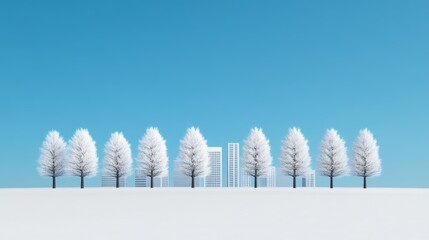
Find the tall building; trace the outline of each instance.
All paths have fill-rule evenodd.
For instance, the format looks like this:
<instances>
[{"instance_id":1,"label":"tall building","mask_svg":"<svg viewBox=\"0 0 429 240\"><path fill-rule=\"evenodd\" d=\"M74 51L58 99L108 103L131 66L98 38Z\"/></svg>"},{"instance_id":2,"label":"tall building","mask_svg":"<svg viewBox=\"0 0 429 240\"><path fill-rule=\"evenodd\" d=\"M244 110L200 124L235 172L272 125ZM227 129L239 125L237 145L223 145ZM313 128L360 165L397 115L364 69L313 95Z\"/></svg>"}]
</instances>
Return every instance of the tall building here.
<instances>
[{"instance_id":1,"label":"tall building","mask_svg":"<svg viewBox=\"0 0 429 240\"><path fill-rule=\"evenodd\" d=\"M136 170L135 175L135 187L150 187L150 177L148 177L140 170ZM167 176L161 177L155 177L154 180L154 187L168 187L169 185L169 179L168 174Z\"/></svg>"},{"instance_id":2,"label":"tall building","mask_svg":"<svg viewBox=\"0 0 429 240\"><path fill-rule=\"evenodd\" d=\"M209 175L205 177L205 187L222 187L222 148L220 147L208 147L209 163L210 169L210 173Z\"/></svg>"},{"instance_id":3,"label":"tall building","mask_svg":"<svg viewBox=\"0 0 429 240\"><path fill-rule=\"evenodd\" d=\"M244 168L244 164L242 164L242 168L240 170L240 187L253 187L253 183L252 178L254 178L247 174Z\"/></svg>"},{"instance_id":4,"label":"tall building","mask_svg":"<svg viewBox=\"0 0 429 240\"><path fill-rule=\"evenodd\" d=\"M273 166L272 165L269 169L266 177L267 181L267 187L276 187L276 168Z\"/></svg>"},{"instance_id":5,"label":"tall building","mask_svg":"<svg viewBox=\"0 0 429 240\"><path fill-rule=\"evenodd\" d=\"M103 187L116 187L116 178L108 175L104 173L102 174L101 185ZM127 178L125 177L121 177L119 180L119 187L126 187L127 185Z\"/></svg>"},{"instance_id":6,"label":"tall building","mask_svg":"<svg viewBox=\"0 0 429 240\"><path fill-rule=\"evenodd\" d=\"M315 187L315 170L310 170L302 179L302 187Z\"/></svg>"},{"instance_id":7,"label":"tall building","mask_svg":"<svg viewBox=\"0 0 429 240\"><path fill-rule=\"evenodd\" d=\"M228 143L228 154L227 159L228 157L227 176L227 186L230 187L239 187L240 185L240 178L239 149L239 143Z\"/></svg>"},{"instance_id":8,"label":"tall building","mask_svg":"<svg viewBox=\"0 0 429 240\"><path fill-rule=\"evenodd\" d=\"M135 173L135 187L147 187L147 180L145 175L142 170L136 170Z\"/></svg>"},{"instance_id":9,"label":"tall building","mask_svg":"<svg viewBox=\"0 0 429 240\"><path fill-rule=\"evenodd\" d=\"M174 163L174 178L173 176L174 183L174 187L188 187L190 186L189 177L183 174L179 160L175 160Z\"/></svg>"}]
</instances>

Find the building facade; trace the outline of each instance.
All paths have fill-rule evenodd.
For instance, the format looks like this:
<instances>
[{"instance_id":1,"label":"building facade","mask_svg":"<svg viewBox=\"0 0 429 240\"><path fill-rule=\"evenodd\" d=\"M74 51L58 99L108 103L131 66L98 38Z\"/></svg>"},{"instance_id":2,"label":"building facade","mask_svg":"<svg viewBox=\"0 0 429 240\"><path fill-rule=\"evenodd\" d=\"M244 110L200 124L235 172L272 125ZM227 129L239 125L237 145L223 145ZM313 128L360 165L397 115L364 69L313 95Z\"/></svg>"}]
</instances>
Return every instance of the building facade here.
<instances>
[{"instance_id":1,"label":"building facade","mask_svg":"<svg viewBox=\"0 0 429 240\"><path fill-rule=\"evenodd\" d=\"M104 187L116 187L116 178L108 175L104 173L102 175L101 182L101 186ZM126 177L122 177L120 178L119 179L119 187L126 187L127 185L127 179Z\"/></svg>"},{"instance_id":2,"label":"building facade","mask_svg":"<svg viewBox=\"0 0 429 240\"><path fill-rule=\"evenodd\" d=\"M148 177L140 170L136 170L135 175L135 187L150 187L150 177ZM169 178L167 174L166 176L160 177L155 177L154 180L154 187L169 187Z\"/></svg>"},{"instance_id":3,"label":"building facade","mask_svg":"<svg viewBox=\"0 0 429 240\"><path fill-rule=\"evenodd\" d=\"M239 151L239 143L228 143L228 149L227 164L228 162L227 171L227 186L230 187L239 187L240 185L240 166L239 162L240 158Z\"/></svg>"},{"instance_id":4,"label":"building facade","mask_svg":"<svg viewBox=\"0 0 429 240\"><path fill-rule=\"evenodd\" d=\"M315 170L310 170L302 179L302 187L315 187Z\"/></svg>"},{"instance_id":5,"label":"building facade","mask_svg":"<svg viewBox=\"0 0 429 240\"><path fill-rule=\"evenodd\" d=\"M240 170L241 174L240 175L240 187L253 187L253 177L246 173L245 169L244 168L244 164L242 164L242 166Z\"/></svg>"},{"instance_id":6,"label":"building facade","mask_svg":"<svg viewBox=\"0 0 429 240\"><path fill-rule=\"evenodd\" d=\"M268 171L266 178L267 178L267 187L271 188L276 187L276 168L273 166L271 166Z\"/></svg>"},{"instance_id":7,"label":"building facade","mask_svg":"<svg viewBox=\"0 0 429 240\"><path fill-rule=\"evenodd\" d=\"M222 148L220 147L208 147L209 162L210 170L210 174L205 177L205 187L222 187Z\"/></svg>"}]
</instances>

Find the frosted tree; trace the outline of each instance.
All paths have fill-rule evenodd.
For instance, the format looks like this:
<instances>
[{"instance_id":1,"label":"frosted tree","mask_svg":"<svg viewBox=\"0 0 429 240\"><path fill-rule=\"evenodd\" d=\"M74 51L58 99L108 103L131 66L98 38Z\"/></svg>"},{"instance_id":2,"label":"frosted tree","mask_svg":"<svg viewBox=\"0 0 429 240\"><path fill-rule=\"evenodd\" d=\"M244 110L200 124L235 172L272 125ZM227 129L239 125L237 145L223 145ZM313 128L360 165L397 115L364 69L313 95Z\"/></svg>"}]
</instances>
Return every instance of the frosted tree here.
<instances>
[{"instance_id":1,"label":"frosted tree","mask_svg":"<svg viewBox=\"0 0 429 240\"><path fill-rule=\"evenodd\" d=\"M96 152L96 148L95 143L89 133L87 129L78 129L72 138L69 142L69 151L68 162L69 174L73 176L78 176L81 180L81 188L84 188L84 177L91 177L97 175L98 160Z\"/></svg>"},{"instance_id":2,"label":"frosted tree","mask_svg":"<svg viewBox=\"0 0 429 240\"><path fill-rule=\"evenodd\" d=\"M319 170L320 175L330 177L330 188L333 188L333 181L334 177L342 176L346 174L348 170L347 165L347 156L346 151L345 142L339 135L335 129L328 129L323 140L322 141L319 150L319 156L318 160Z\"/></svg>"},{"instance_id":3,"label":"frosted tree","mask_svg":"<svg viewBox=\"0 0 429 240\"><path fill-rule=\"evenodd\" d=\"M142 171L146 176L150 177L150 187L153 188L154 186L154 177L162 177L168 175L168 162L166 142L159 132L157 128L148 128L143 138L139 141L138 154L138 169Z\"/></svg>"},{"instance_id":4,"label":"frosted tree","mask_svg":"<svg viewBox=\"0 0 429 240\"><path fill-rule=\"evenodd\" d=\"M107 176L114 177L116 181L116 188L119 188L119 182L120 178L130 175L132 168L132 162L130 145L123 135L123 134L118 132L114 132L105 146L104 167L103 171Z\"/></svg>"},{"instance_id":5,"label":"frosted tree","mask_svg":"<svg viewBox=\"0 0 429 240\"><path fill-rule=\"evenodd\" d=\"M367 129L363 129L365 130L361 130L353 146L352 161L352 171L354 175L358 176L363 177L363 188L367 188L367 178L370 177L379 176L381 173L381 161L379 157L379 148L377 142L374 138L372 133Z\"/></svg>"},{"instance_id":6,"label":"frosted tree","mask_svg":"<svg viewBox=\"0 0 429 240\"><path fill-rule=\"evenodd\" d=\"M203 177L209 175L210 171L209 162L207 142L204 138L199 129L193 127L188 129L186 134L180 142L179 156L178 159L180 161L182 170L185 175L191 177L191 187L194 188L195 186L195 177Z\"/></svg>"},{"instance_id":7,"label":"frosted tree","mask_svg":"<svg viewBox=\"0 0 429 240\"><path fill-rule=\"evenodd\" d=\"M304 176L310 169L310 165L311 159L309 153L309 149L308 142L305 138L300 129L296 128L289 129L288 134L282 142L281 153L280 159L282 170L286 175L293 177L293 188L296 188L296 177L300 176Z\"/></svg>"},{"instance_id":8,"label":"frosted tree","mask_svg":"<svg viewBox=\"0 0 429 240\"><path fill-rule=\"evenodd\" d=\"M47 135L40 150L41 154L39 160L39 165L38 170L41 176L45 176L52 177L52 188L56 188L56 179L57 177L65 175L65 170L66 165L65 158L66 144L63 139L57 131L50 131Z\"/></svg>"},{"instance_id":9,"label":"frosted tree","mask_svg":"<svg viewBox=\"0 0 429 240\"><path fill-rule=\"evenodd\" d=\"M244 169L246 173L254 178L254 187L257 188L257 178L267 174L272 161L270 150L269 140L265 136L261 128L253 128L247 138L244 142L243 151L243 157Z\"/></svg>"}]
</instances>

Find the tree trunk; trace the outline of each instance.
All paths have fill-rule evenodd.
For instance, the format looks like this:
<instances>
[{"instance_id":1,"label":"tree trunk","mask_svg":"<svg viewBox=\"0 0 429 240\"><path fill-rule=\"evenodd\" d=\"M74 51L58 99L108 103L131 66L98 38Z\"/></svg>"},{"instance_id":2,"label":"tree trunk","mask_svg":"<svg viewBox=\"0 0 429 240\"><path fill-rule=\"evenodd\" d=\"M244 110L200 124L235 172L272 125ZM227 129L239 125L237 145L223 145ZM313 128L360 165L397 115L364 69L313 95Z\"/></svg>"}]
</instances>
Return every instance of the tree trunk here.
<instances>
[{"instance_id":1,"label":"tree trunk","mask_svg":"<svg viewBox=\"0 0 429 240\"><path fill-rule=\"evenodd\" d=\"M333 188L333 176L330 176L330 188Z\"/></svg>"},{"instance_id":2,"label":"tree trunk","mask_svg":"<svg viewBox=\"0 0 429 240\"><path fill-rule=\"evenodd\" d=\"M258 187L257 182L257 177L255 174L254 179L254 188L257 188Z\"/></svg>"},{"instance_id":3,"label":"tree trunk","mask_svg":"<svg viewBox=\"0 0 429 240\"><path fill-rule=\"evenodd\" d=\"M293 176L293 188L296 188L296 176Z\"/></svg>"},{"instance_id":4,"label":"tree trunk","mask_svg":"<svg viewBox=\"0 0 429 240\"><path fill-rule=\"evenodd\" d=\"M296 171L294 168L293 175L293 188L296 188Z\"/></svg>"},{"instance_id":5,"label":"tree trunk","mask_svg":"<svg viewBox=\"0 0 429 240\"><path fill-rule=\"evenodd\" d=\"M81 176L81 189L85 188L84 187L84 176Z\"/></svg>"},{"instance_id":6,"label":"tree trunk","mask_svg":"<svg viewBox=\"0 0 429 240\"><path fill-rule=\"evenodd\" d=\"M55 189L56 187L56 178L54 175L52 178L53 183L52 181L52 188Z\"/></svg>"},{"instance_id":7,"label":"tree trunk","mask_svg":"<svg viewBox=\"0 0 429 240\"><path fill-rule=\"evenodd\" d=\"M119 188L119 177L120 176L116 175L116 188Z\"/></svg>"},{"instance_id":8,"label":"tree trunk","mask_svg":"<svg viewBox=\"0 0 429 240\"><path fill-rule=\"evenodd\" d=\"M154 186L154 177L152 176L150 176L150 188L153 188Z\"/></svg>"},{"instance_id":9,"label":"tree trunk","mask_svg":"<svg viewBox=\"0 0 429 240\"><path fill-rule=\"evenodd\" d=\"M195 188L195 178L193 174L191 177L191 188Z\"/></svg>"},{"instance_id":10,"label":"tree trunk","mask_svg":"<svg viewBox=\"0 0 429 240\"><path fill-rule=\"evenodd\" d=\"M363 188L366 189L367 187L366 175L365 177L364 175L363 180Z\"/></svg>"}]
</instances>

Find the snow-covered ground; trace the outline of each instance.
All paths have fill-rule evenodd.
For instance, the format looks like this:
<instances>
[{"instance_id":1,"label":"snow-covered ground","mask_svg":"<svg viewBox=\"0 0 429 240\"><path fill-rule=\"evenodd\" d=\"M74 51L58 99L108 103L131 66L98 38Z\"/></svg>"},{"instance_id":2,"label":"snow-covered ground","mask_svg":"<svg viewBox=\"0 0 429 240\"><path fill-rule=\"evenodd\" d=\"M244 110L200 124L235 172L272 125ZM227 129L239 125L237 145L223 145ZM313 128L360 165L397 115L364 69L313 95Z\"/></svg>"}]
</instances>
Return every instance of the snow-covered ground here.
<instances>
[{"instance_id":1,"label":"snow-covered ground","mask_svg":"<svg viewBox=\"0 0 429 240\"><path fill-rule=\"evenodd\" d=\"M425 240L429 239L429 189L287 189L283 188L265 189L196 189L174 188L154 189L136 188L112 189L88 188L83 190L79 189L0 189L0 239L10 240L17 239L45 240L86 239L231 239L326 239L330 240L341 239L378 239Z\"/></svg>"}]
</instances>

